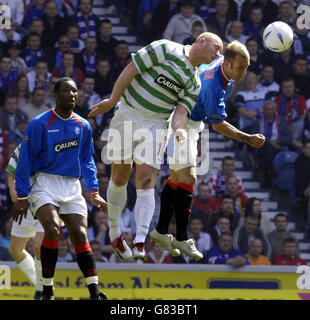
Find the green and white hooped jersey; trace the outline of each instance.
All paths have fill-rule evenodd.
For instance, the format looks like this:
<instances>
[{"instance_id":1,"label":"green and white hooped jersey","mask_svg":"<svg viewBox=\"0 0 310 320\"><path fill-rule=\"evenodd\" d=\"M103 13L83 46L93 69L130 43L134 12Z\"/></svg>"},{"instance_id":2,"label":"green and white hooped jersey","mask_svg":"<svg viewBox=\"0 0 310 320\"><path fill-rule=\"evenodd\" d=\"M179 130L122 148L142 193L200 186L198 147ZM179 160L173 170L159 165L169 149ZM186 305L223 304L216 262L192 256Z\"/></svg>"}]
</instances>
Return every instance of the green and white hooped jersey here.
<instances>
[{"instance_id":1,"label":"green and white hooped jersey","mask_svg":"<svg viewBox=\"0 0 310 320\"><path fill-rule=\"evenodd\" d=\"M201 85L198 68L194 68L188 59L189 46L185 46L168 40L158 40L137 51L132 57L134 63L140 72L126 89L121 99L128 105L147 114L165 118L169 117L177 104L184 106L190 114L194 107L200 91Z\"/></svg>"},{"instance_id":2,"label":"green and white hooped jersey","mask_svg":"<svg viewBox=\"0 0 310 320\"><path fill-rule=\"evenodd\" d=\"M15 176L15 173L19 156L21 147L21 144L19 144L15 149L12 154L9 160L9 162L7 166L6 171L14 176Z\"/></svg>"}]
</instances>

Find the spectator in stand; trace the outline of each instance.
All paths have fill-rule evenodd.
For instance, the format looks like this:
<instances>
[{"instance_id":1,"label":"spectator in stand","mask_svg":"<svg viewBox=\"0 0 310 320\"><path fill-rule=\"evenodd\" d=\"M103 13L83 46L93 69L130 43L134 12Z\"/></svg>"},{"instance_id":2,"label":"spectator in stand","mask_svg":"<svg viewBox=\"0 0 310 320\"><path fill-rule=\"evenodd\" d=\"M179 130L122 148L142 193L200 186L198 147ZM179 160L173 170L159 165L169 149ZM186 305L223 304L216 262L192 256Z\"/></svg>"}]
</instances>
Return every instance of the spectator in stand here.
<instances>
[{"instance_id":1,"label":"spectator in stand","mask_svg":"<svg viewBox=\"0 0 310 320\"><path fill-rule=\"evenodd\" d=\"M0 126L0 171L5 171L6 165L8 161L7 156L5 152L5 151L7 147L8 142L7 138L7 134L5 133L4 132L2 128ZM1 223L1 217L0 219L0 225Z\"/></svg>"},{"instance_id":2,"label":"spectator in stand","mask_svg":"<svg viewBox=\"0 0 310 320\"><path fill-rule=\"evenodd\" d=\"M96 262L108 263L109 261L106 257L102 255L102 251L100 243L96 240L93 240L89 242L92 250L94 252L96 260Z\"/></svg>"},{"instance_id":3,"label":"spectator in stand","mask_svg":"<svg viewBox=\"0 0 310 320\"><path fill-rule=\"evenodd\" d=\"M128 43L124 40L119 40L115 48L115 55L111 58L110 63L110 64L113 74L113 75L116 79L123 70L130 62L131 61L131 57L129 51L129 47Z\"/></svg>"},{"instance_id":4,"label":"spectator in stand","mask_svg":"<svg viewBox=\"0 0 310 320\"><path fill-rule=\"evenodd\" d=\"M235 21L231 21L227 26L225 34L225 38L230 42L236 40L240 42L245 45L246 44L246 40L250 37L243 33L243 26L242 22L238 20L233 20Z\"/></svg>"},{"instance_id":5,"label":"spectator in stand","mask_svg":"<svg viewBox=\"0 0 310 320\"><path fill-rule=\"evenodd\" d=\"M216 0L215 3L216 8L216 12L214 14L210 14L207 19L206 22L208 31L212 32L224 39L225 37L225 32L228 25L233 19L229 11L229 1L227 0Z\"/></svg>"},{"instance_id":6,"label":"spectator in stand","mask_svg":"<svg viewBox=\"0 0 310 320\"><path fill-rule=\"evenodd\" d=\"M213 212L217 210L218 210L219 206L216 199L215 198L211 196L211 190L209 184L206 182L200 182L198 186L198 192L197 196L194 197L192 207L195 208L199 208L203 210L204 214L208 217Z\"/></svg>"},{"instance_id":7,"label":"spectator in stand","mask_svg":"<svg viewBox=\"0 0 310 320\"><path fill-rule=\"evenodd\" d=\"M4 101L4 105L3 108L0 108L0 128L4 130L6 134L16 129L16 118L21 115L26 113L18 109L18 99L15 95L11 94L7 94Z\"/></svg>"},{"instance_id":8,"label":"spectator in stand","mask_svg":"<svg viewBox=\"0 0 310 320\"><path fill-rule=\"evenodd\" d=\"M173 262L172 258L168 255L168 254L158 242L153 242L150 251L147 252L147 257L145 261L145 263L168 264L172 264Z\"/></svg>"},{"instance_id":9,"label":"spectator in stand","mask_svg":"<svg viewBox=\"0 0 310 320\"><path fill-rule=\"evenodd\" d=\"M257 86L258 81L257 76L254 72L248 72L246 76L246 90L238 92L235 99L235 104L238 109L239 117L240 115L239 122L239 129L248 133L250 133L253 127L253 126L257 125L257 115L265 102L265 93L262 91L258 91Z\"/></svg>"},{"instance_id":10,"label":"spectator in stand","mask_svg":"<svg viewBox=\"0 0 310 320\"><path fill-rule=\"evenodd\" d=\"M14 91L15 81L18 76L17 72L12 69L12 61L10 57L8 56L2 56L1 60L0 61L0 90L1 90L6 93L10 93Z\"/></svg>"},{"instance_id":11,"label":"spectator in stand","mask_svg":"<svg viewBox=\"0 0 310 320\"><path fill-rule=\"evenodd\" d=\"M76 16L73 16L72 20L78 24L80 29L80 37L83 41L84 40L88 37L96 37L97 31L98 33L98 28L100 23L100 19L93 13L92 9L93 1L91 0L79 0L78 3L78 8Z\"/></svg>"},{"instance_id":12,"label":"spectator in stand","mask_svg":"<svg viewBox=\"0 0 310 320\"><path fill-rule=\"evenodd\" d=\"M13 219L10 217L5 220L4 224L0 226L0 247L2 247L8 250L10 245L10 236L13 223Z\"/></svg>"},{"instance_id":13,"label":"spectator in stand","mask_svg":"<svg viewBox=\"0 0 310 320\"><path fill-rule=\"evenodd\" d=\"M144 46L151 42L152 40L151 30L153 14L158 6L160 4L161 0L141 0L138 8L137 19L137 41Z\"/></svg>"},{"instance_id":14,"label":"spectator in stand","mask_svg":"<svg viewBox=\"0 0 310 320\"><path fill-rule=\"evenodd\" d=\"M48 72L48 61L44 59L38 60L33 70L29 71L27 74L28 81L29 87L29 92L33 92L36 87L41 87L45 89L46 91L48 88L48 86L51 75L52 74Z\"/></svg>"},{"instance_id":15,"label":"spectator in stand","mask_svg":"<svg viewBox=\"0 0 310 320\"><path fill-rule=\"evenodd\" d=\"M216 9L214 1L206 0L201 0L203 1L196 2L196 13L200 16L205 20L212 14L216 13Z\"/></svg>"},{"instance_id":16,"label":"spectator in stand","mask_svg":"<svg viewBox=\"0 0 310 320\"><path fill-rule=\"evenodd\" d=\"M11 22L11 29L5 28L1 30L0 31L0 43L3 51L6 52L11 45L16 44L20 44L21 42L21 38L20 34L15 31L16 29L15 23ZM5 19L7 19L10 21L12 21L8 18Z\"/></svg>"},{"instance_id":17,"label":"spectator in stand","mask_svg":"<svg viewBox=\"0 0 310 320\"><path fill-rule=\"evenodd\" d=\"M152 41L161 39L163 37L163 33L171 18L178 13L178 6L179 0L163 0L159 5L154 12L152 20L151 33L152 37L153 35Z\"/></svg>"},{"instance_id":18,"label":"spectator in stand","mask_svg":"<svg viewBox=\"0 0 310 320\"><path fill-rule=\"evenodd\" d=\"M74 258L71 252L70 253L70 248L68 238L66 238L63 236L59 238L58 247L58 258L57 262L70 262L74 261Z\"/></svg>"},{"instance_id":19,"label":"spectator in stand","mask_svg":"<svg viewBox=\"0 0 310 320\"><path fill-rule=\"evenodd\" d=\"M274 219L275 229L269 233L267 235L269 241L271 246L272 254L272 258L273 258L278 255L282 255L284 253L283 246L283 241L287 238L293 238L296 240L297 246L297 254L299 254L299 245L297 240L294 235L290 233L287 229L288 225L288 218L286 214L282 213L278 213L275 217Z\"/></svg>"},{"instance_id":20,"label":"spectator in stand","mask_svg":"<svg viewBox=\"0 0 310 320\"><path fill-rule=\"evenodd\" d=\"M262 214L262 201L259 199L254 197L250 197L252 198L249 198L244 211L244 216L253 216L257 218L258 220L258 226L262 231L265 234L267 234L273 230L273 226L269 218ZM239 226L241 226L244 224L244 220L242 217L239 222Z\"/></svg>"},{"instance_id":21,"label":"spectator in stand","mask_svg":"<svg viewBox=\"0 0 310 320\"><path fill-rule=\"evenodd\" d=\"M101 246L101 251L107 253L111 253L113 252L112 248L110 244L110 240L108 235L109 229L107 220L107 216L104 212L97 209L96 208L93 214L93 225L87 229L87 235L89 239L89 241L95 240L99 242Z\"/></svg>"},{"instance_id":22,"label":"spectator in stand","mask_svg":"<svg viewBox=\"0 0 310 320\"><path fill-rule=\"evenodd\" d=\"M191 32L192 24L197 21L201 22L203 26L203 32L207 31L206 25L202 18L194 13L195 9L195 4L191 1L186 0L180 3L180 13L175 15L170 19L168 24L163 34L163 39L171 40L182 44L186 38L191 37Z\"/></svg>"},{"instance_id":23,"label":"spectator in stand","mask_svg":"<svg viewBox=\"0 0 310 320\"><path fill-rule=\"evenodd\" d=\"M85 48L77 55L76 62L76 66L81 69L84 73L86 75L93 75L96 71L96 66L98 57L98 53L96 51L97 46L97 42L96 37L87 37L85 40Z\"/></svg>"},{"instance_id":24,"label":"spectator in stand","mask_svg":"<svg viewBox=\"0 0 310 320\"><path fill-rule=\"evenodd\" d=\"M218 245L218 241L221 234L226 233L231 233L230 228L230 220L227 218L223 216L224 217L219 218L216 224L213 228L210 229L210 233L209 233L211 237L213 245Z\"/></svg>"},{"instance_id":25,"label":"spectator in stand","mask_svg":"<svg viewBox=\"0 0 310 320\"><path fill-rule=\"evenodd\" d=\"M107 58L97 59L97 64L96 73L94 74L95 82L95 92L96 92L102 97L104 97L110 94L111 94L116 79L113 74L110 67L110 63L108 59Z\"/></svg>"},{"instance_id":26,"label":"spectator in stand","mask_svg":"<svg viewBox=\"0 0 310 320\"><path fill-rule=\"evenodd\" d=\"M293 72L291 75L295 83L296 93L303 95L306 99L310 98L310 83L309 68L308 61L306 56L301 56L297 57L293 65Z\"/></svg>"},{"instance_id":27,"label":"spectator in stand","mask_svg":"<svg viewBox=\"0 0 310 320\"><path fill-rule=\"evenodd\" d=\"M245 254L249 252L249 245L251 241L255 238L259 238L263 243L263 254L269 258L271 255L271 249L270 244L268 238L264 235L262 231L258 226L258 219L254 215L245 217L243 226L238 228L234 231L233 242L233 246L241 251Z\"/></svg>"},{"instance_id":28,"label":"spectator in stand","mask_svg":"<svg viewBox=\"0 0 310 320\"><path fill-rule=\"evenodd\" d=\"M83 71L80 69L74 66L75 57L73 53L69 51L68 52L64 52L62 56L62 64L60 68L55 68L51 73L60 77L69 77L73 79L79 87L81 85L84 77Z\"/></svg>"},{"instance_id":29,"label":"spectator in stand","mask_svg":"<svg viewBox=\"0 0 310 320\"><path fill-rule=\"evenodd\" d=\"M58 6L59 14L66 19L71 19L76 13L78 0L55 0Z\"/></svg>"},{"instance_id":30,"label":"spectator in stand","mask_svg":"<svg viewBox=\"0 0 310 320\"><path fill-rule=\"evenodd\" d=\"M304 225L307 226L307 233L306 235L308 239L310 236L310 140L306 140L303 145L302 153L298 156L295 162L295 179L296 195L299 201L300 206L300 210L294 214L298 214L298 217L295 217L297 223L297 219L300 221L304 221Z\"/></svg>"},{"instance_id":31,"label":"spectator in stand","mask_svg":"<svg viewBox=\"0 0 310 320\"><path fill-rule=\"evenodd\" d=\"M272 65L267 64L263 66L263 67L259 83L257 85L257 89L260 91L264 91L266 95L266 99L271 100L277 95L279 94L280 88L279 84L275 81L274 80L274 66Z\"/></svg>"},{"instance_id":32,"label":"spectator in stand","mask_svg":"<svg viewBox=\"0 0 310 320\"><path fill-rule=\"evenodd\" d=\"M101 100L100 96L94 91L95 85L95 80L93 76L90 76L86 75L82 83L82 88L85 92L88 106L89 107L100 102ZM96 121L98 118L97 116Z\"/></svg>"},{"instance_id":33,"label":"spectator in stand","mask_svg":"<svg viewBox=\"0 0 310 320\"><path fill-rule=\"evenodd\" d=\"M279 83L281 82L283 78L290 75L293 71L292 64L293 66L294 57L294 53L293 51L292 46L286 50L282 52L277 56L276 56L273 64L276 71L275 76L275 80Z\"/></svg>"},{"instance_id":34,"label":"spectator in stand","mask_svg":"<svg viewBox=\"0 0 310 320\"><path fill-rule=\"evenodd\" d=\"M244 25L244 34L255 39L259 41L261 41L261 34L260 30L263 25L263 12L260 6L258 5L253 5L250 10L249 20L245 22L244 21L243 27Z\"/></svg>"},{"instance_id":35,"label":"spectator in stand","mask_svg":"<svg viewBox=\"0 0 310 320\"><path fill-rule=\"evenodd\" d=\"M302 144L301 140L303 135L304 119L307 111L305 98L301 95L296 93L294 79L287 77L283 79L281 85L281 93L275 98L275 102L277 105L277 110L279 117L287 122L290 128L292 135L292 140L291 142L293 147L298 149L302 149Z\"/></svg>"},{"instance_id":36,"label":"spectator in stand","mask_svg":"<svg viewBox=\"0 0 310 320\"><path fill-rule=\"evenodd\" d=\"M232 233L238 225L238 218L234 213L234 201L232 197L228 195L224 195L221 199L220 207L219 211L214 212L210 215L209 219L208 228L209 233L212 230L222 216L223 217L228 218L230 221L230 229Z\"/></svg>"},{"instance_id":37,"label":"spectator in stand","mask_svg":"<svg viewBox=\"0 0 310 320\"><path fill-rule=\"evenodd\" d=\"M200 21L197 21L192 24L191 35L190 37L185 39L183 43L185 45L191 45L195 42L197 37L203 32L203 26Z\"/></svg>"},{"instance_id":38,"label":"spectator in stand","mask_svg":"<svg viewBox=\"0 0 310 320\"><path fill-rule=\"evenodd\" d=\"M66 28L66 20L58 15L58 7L55 1L51 0L47 0L45 4L44 9L45 14L41 18L43 22L44 26L44 30L42 36L42 43L45 49L49 50L53 50L57 41L61 35L65 34Z\"/></svg>"},{"instance_id":39,"label":"spectator in stand","mask_svg":"<svg viewBox=\"0 0 310 320\"><path fill-rule=\"evenodd\" d=\"M28 124L29 123L28 118L25 114L22 114L16 117L16 129L9 134L8 136L8 140L11 141L16 141L18 145L19 144L22 143L24 139L24 135L27 128Z\"/></svg>"},{"instance_id":40,"label":"spectator in stand","mask_svg":"<svg viewBox=\"0 0 310 320\"><path fill-rule=\"evenodd\" d=\"M294 20L292 16L293 9L292 4L291 2L286 0L287 1L282 1L279 6L279 11L278 9L279 14L277 18L277 20L285 22L293 28L294 26Z\"/></svg>"},{"instance_id":41,"label":"spectator in stand","mask_svg":"<svg viewBox=\"0 0 310 320\"><path fill-rule=\"evenodd\" d=\"M59 68L60 68L62 64L63 54L66 52L70 51L71 43L69 37L65 35L61 35L63 36L60 36L57 43L58 47L58 49L57 49L49 55L49 60L50 69Z\"/></svg>"},{"instance_id":42,"label":"spectator in stand","mask_svg":"<svg viewBox=\"0 0 310 320\"><path fill-rule=\"evenodd\" d=\"M55 107L56 103L54 95L54 87L56 83L60 78L61 77L52 74L50 78L50 80L48 85L48 89L45 94L45 103L48 108L50 108L50 109Z\"/></svg>"},{"instance_id":43,"label":"spectator in stand","mask_svg":"<svg viewBox=\"0 0 310 320\"><path fill-rule=\"evenodd\" d=\"M283 249L284 253L282 255L278 255L273 258L272 263L274 265L288 265L292 266L307 265L307 262L303 259L298 256L297 255L297 243L296 239L292 238L286 238L283 242Z\"/></svg>"},{"instance_id":44,"label":"spectator in stand","mask_svg":"<svg viewBox=\"0 0 310 320\"><path fill-rule=\"evenodd\" d=\"M255 5L258 6L262 9L263 13L263 17L262 22L266 25L277 20L276 18L278 14L278 7L276 3L271 0L258 0L254 2ZM247 0L242 3L241 21L246 21L249 19L249 15L251 11L251 7L253 6L253 2L252 0Z\"/></svg>"},{"instance_id":45,"label":"spectator in stand","mask_svg":"<svg viewBox=\"0 0 310 320\"><path fill-rule=\"evenodd\" d=\"M253 241L252 239L250 246L249 253L244 256L250 261L250 265L271 265L271 263L269 259L264 255L262 255L263 248L263 244L261 239L254 239Z\"/></svg>"},{"instance_id":46,"label":"spectator in stand","mask_svg":"<svg viewBox=\"0 0 310 320\"><path fill-rule=\"evenodd\" d=\"M118 40L113 37L112 34L112 22L108 19L102 19L100 23L99 28L99 32L97 35L97 42L98 46L97 48L98 52L99 52L106 57L113 57L115 54L115 48L118 42Z\"/></svg>"},{"instance_id":47,"label":"spectator in stand","mask_svg":"<svg viewBox=\"0 0 310 320\"><path fill-rule=\"evenodd\" d=\"M34 89L33 94L31 100L31 102L25 106L23 110L27 115L30 121L36 117L37 116L49 110L51 110L46 106L45 101L45 89L40 87L38 87Z\"/></svg>"},{"instance_id":48,"label":"spectator in stand","mask_svg":"<svg viewBox=\"0 0 310 320\"><path fill-rule=\"evenodd\" d=\"M238 176L234 173L235 169L235 159L229 156L225 156L222 161L221 169L218 173L214 175L209 179L208 183L211 189L211 195L217 197L220 195L225 193L227 180L232 176L236 177L238 181L238 191L242 191L243 187L242 186L242 178Z\"/></svg>"},{"instance_id":49,"label":"spectator in stand","mask_svg":"<svg viewBox=\"0 0 310 320\"><path fill-rule=\"evenodd\" d=\"M87 100L85 92L82 88L78 88L78 98L77 103L74 109L74 112L80 115L81 117L86 118L87 118L89 111L89 107L87 103Z\"/></svg>"},{"instance_id":50,"label":"spectator in stand","mask_svg":"<svg viewBox=\"0 0 310 320\"><path fill-rule=\"evenodd\" d=\"M189 237L194 240L195 245L198 251L205 255L207 251L211 248L212 244L212 240L210 234L202 231L203 229L203 223L201 218L197 215L191 215L189 225Z\"/></svg>"},{"instance_id":51,"label":"spectator in stand","mask_svg":"<svg viewBox=\"0 0 310 320\"><path fill-rule=\"evenodd\" d=\"M250 65L248 69L248 72L253 72L257 75L259 75L261 74L264 62L264 61L259 53L259 42L257 39L250 37L246 40L246 46L249 52L250 56Z\"/></svg>"},{"instance_id":52,"label":"spectator in stand","mask_svg":"<svg viewBox=\"0 0 310 320\"><path fill-rule=\"evenodd\" d=\"M84 41L80 39L79 38L79 27L77 23L73 22L68 25L68 26L66 34L70 40L71 44L70 50L75 54L79 54L85 47Z\"/></svg>"},{"instance_id":53,"label":"spectator in stand","mask_svg":"<svg viewBox=\"0 0 310 320\"><path fill-rule=\"evenodd\" d=\"M218 245L214 245L210 250L209 249L205 258L205 263L210 264L224 264L229 265L235 267L240 267L249 264L249 261L239 249L233 248L232 243L233 245L232 236L230 233L222 233L218 241Z\"/></svg>"},{"instance_id":54,"label":"spectator in stand","mask_svg":"<svg viewBox=\"0 0 310 320\"><path fill-rule=\"evenodd\" d=\"M242 215L243 217L243 212L248 200L248 198L243 191L239 191L238 188L238 180L236 177L232 176L226 180L226 190L224 194L219 196L218 199L218 203L221 203L221 199L224 195L228 195L234 200L234 214L238 219L238 221Z\"/></svg>"},{"instance_id":55,"label":"spectator in stand","mask_svg":"<svg viewBox=\"0 0 310 320\"><path fill-rule=\"evenodd\" d=\"M30 29L29 27L30 32L34 32L38 34L39 34L40 37L42 41L42 45L44 46L44 39L43 35L44 29L44 24L42 18L36 18L38 19L33 19L31 24ZM25 39L27 38L26 36Z\"/></svg>"},{"instance_id":56,"label":"spectator in stand","mask_svg":"<svg viewBox=\"0 0 310 320\"><path fill-rule=\"evenodd\" d=\"M44 5L46 0L33 0L32 3L32 4L27 10L25 14L23 22L23 26L27 29L30 27L32 20L40 18L44 13Z\"/></svg>"},{"instance_id":57,"label":"spectator in stand","mask_svg":"<svg viewBox=\"0 0 310 320\"><path fill-rule=\"evenodd\" d=\"M42 47L41 46L41 40L40 35L34 32L31 32L27 37L27 45L25 49L22 54L22 56L26 64L28 72L29 71L31 71L35 66L38 61L45 57L45 53Z\"/></svg>"},{"instance_id":58,"label":"spectator in stand","mask_svg":"<svg viewBox=\"0 0 310 320\"><path fill-rule=\"evenodd\" d=\"M279 121L277 113L277 106L274 102L270 101L266 101L263 107L261 112L258 117L258 132L264 135L266 138L264 145L256 152L257 157L259 170L259 177L260 183L262 188L271 188L272 179L274 174L272 162L276 153L282 150L281 134L280 132Z\"/></svg>"},{"instance_id":59,"label":"spectator in stand","mask_svg":"<svg viewBox=\"0 0 310 320\"><path fill-rule=\"evenodd\" d=\"M16 74L25 74L27 71L27 67L25 62L23 58L19 56L21 53L21 46L18 44L14 44L8 48L8 52L10 59L11 57L12 69L14 71L18 73Z\"/></svg>"}]
</instances>

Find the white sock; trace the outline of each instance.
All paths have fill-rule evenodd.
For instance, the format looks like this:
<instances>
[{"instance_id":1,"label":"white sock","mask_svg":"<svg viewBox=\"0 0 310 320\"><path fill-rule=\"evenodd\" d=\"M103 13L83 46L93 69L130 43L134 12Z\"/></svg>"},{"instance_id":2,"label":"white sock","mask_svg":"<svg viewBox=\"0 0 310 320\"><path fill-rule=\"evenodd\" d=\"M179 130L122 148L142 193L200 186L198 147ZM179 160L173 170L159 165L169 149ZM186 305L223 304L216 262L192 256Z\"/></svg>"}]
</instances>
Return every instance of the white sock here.
<instances>
[{"instance_id":1,"label":"white sock","mask_svg":"<svg viewBox=\"0 0 310 320\"><path fill-rule=\"evenodd\" d=\"M42 269L41 260L36 260L38 259L34 258L36 274L36 290L41 291L43 291L43 282Z\"/></svg>"},{"instance_id":2,"label":"white sock","mask_svg":"<svg viewBox=\"0 0 310 320\"><path fill-rule=\"evenodd\" d=\"M120 226L120 217L123 210L125 206L127 199L127 184L123 186L117 186L113 183L112 179L110 179L107 192L108 211L109 229L110 227L109 234L111 241L112 241L121 235Z\"/></svg>"},{"instance_id":3,"label":"white sock","mask_svg":"<svg viewBox=\"0 0 310 320\"><path fill-rule=\"evenodd\" d=\"M136 235L133 243L145 242L145 239L148 233L150 224L154 213L155 208L155 204L154 189L137 189L137 197L134 211L136 226Z\"/></svg>"},{"instance_id":4,"label":"white sock","mask_svg":"<svg viewBox=\"0 0 310 320\"><path fill-rule=\"evenodd\" d=\"M24 254L25 252L26 256L19 264L18 262L18 266L23 273L27 276L34 285L36 285L36 278L35 265L33 257L26 251L24 249Z\"/></svg>"}]
</instances>

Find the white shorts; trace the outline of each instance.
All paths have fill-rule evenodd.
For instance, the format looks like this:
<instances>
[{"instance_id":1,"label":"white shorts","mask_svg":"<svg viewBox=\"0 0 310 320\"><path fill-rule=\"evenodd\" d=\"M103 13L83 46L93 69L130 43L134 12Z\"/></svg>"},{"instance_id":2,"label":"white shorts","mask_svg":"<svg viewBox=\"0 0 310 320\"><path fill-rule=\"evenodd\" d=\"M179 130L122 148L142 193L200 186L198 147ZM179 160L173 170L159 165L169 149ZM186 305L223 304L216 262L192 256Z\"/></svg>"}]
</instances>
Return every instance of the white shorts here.
<instances>
[{"instance_id":1,"label":"white shorts","mask_svg":"<svg viewBox=\"0 0 310 320\"><path fill-rule=\"evenodd\" d=\"M204 123L201 121L194 121L189 119L185 128L188 135L186 141L181 145L176 139L174 133L170 136L168 147L168 160L169 168L175 171L181 170L181 169L189 167L195 167L196 163L198 150L197 149L197 143L199 139L199 133L204 129Z\"/></svg>"},{"instance_id":2,"label":"white shorts","mask_svg":"<svg viewBox=\"0 0 310 320\"><path fill-rule=\"evenodd\" d=\"M133 158L136 163L140 164L144 163L153 167L159 169L163 159L164 152L168 142L169 124L170 119L163 118L147 115L119 101L118 107L111 121L108 134L107 153L107 161L117 163L123 160L130 160Z\"/></svg>"},{"instance_id":3,"label":"white shorts","mask_svg":"<svg viewBox=\"0 0 310 320\"><path fill-rule=\"evenodd\" d=\"M67 177L56 175L52 175L40 172L39 172L32 187L28 200L32 213L35 215L38 209L44 205L49 203L59 208L59 214L79 214L87 217L87 205L82 193L81 185L79 179L72 177Z\"/></svg>"},{"instance_id":4,"label":"white shorts","mask_svg":"<svg viewBox=\"0 0 310 320\"><path fill-rule=\"evenodd\" d=\"M23 218L23 219L20 225L15 221L13 223L11 234L13 236L21 238L30 238L34 237L37 232L41 232L44 233L44 231L43 227L38 219L35 219L29 209L28 209L26 218Z\"/></svg>"}]
</instances>

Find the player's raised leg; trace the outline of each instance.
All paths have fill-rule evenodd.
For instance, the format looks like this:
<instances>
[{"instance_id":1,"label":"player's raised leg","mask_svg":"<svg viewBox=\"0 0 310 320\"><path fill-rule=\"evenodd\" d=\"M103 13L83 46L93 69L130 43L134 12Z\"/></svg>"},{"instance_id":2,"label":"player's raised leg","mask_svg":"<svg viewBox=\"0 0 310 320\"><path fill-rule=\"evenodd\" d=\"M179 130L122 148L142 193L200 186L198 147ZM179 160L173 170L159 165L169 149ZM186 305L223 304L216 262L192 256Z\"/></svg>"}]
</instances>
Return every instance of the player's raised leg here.
<instances>
[{"instance_id":1,"label":"player's raised leg","mask_svg":"<svg viewBox=\"0 0 310 320\"><path fill-rule=\"evenodd\" d=\"M120 217L123 210L125 206L127 199L127 184L131 173L132 163L128 162L126 163L118 164L112 163L112 169L111 178L109 182L107 193L108 211L109 226L110 226L109 234L111 242L112 247L116 254L126 261L132 258L132 253L130 249L122 237L120 229Z\"/></svg>"},{"instance_id":2,"label":"player's raised leg","mask_svg":"<svg viewBox=\"0 0 310 320\"><path fill-rule=\"evenodd\" d=\"M85 216L78 214L61 214L61 217L65 224L68 230L70 238L74 247L76 253L77 261L78 265L84 276L90 295L90 299L95 300L103 300L107 299L105 295L99 292L98 285L98 277L96 267L96 263L95 256L90 247L87 236L87 219Z\"/></svg>"},{"instance_id":3,"label":"player's raised leg","mask_svg":"<svg viewBox=\"0 0 310 320\"><path fill-rule=\"evenodd\" d=\"M60 225L58 213L57 209L54 205L50 204L45 204L37 210L36 215L40 221L44 229L44 237L42 241L40 254L41 256L42 271L43 283L43 289L42 300L54 300L53 286L53 282L56 265L58 257L58 243L60 232Z\"/></svg>"}]
</instances>

